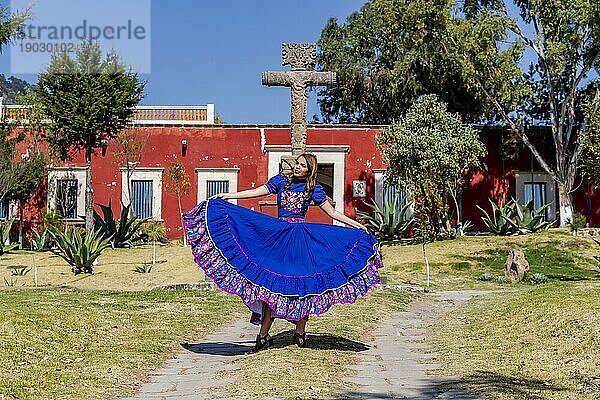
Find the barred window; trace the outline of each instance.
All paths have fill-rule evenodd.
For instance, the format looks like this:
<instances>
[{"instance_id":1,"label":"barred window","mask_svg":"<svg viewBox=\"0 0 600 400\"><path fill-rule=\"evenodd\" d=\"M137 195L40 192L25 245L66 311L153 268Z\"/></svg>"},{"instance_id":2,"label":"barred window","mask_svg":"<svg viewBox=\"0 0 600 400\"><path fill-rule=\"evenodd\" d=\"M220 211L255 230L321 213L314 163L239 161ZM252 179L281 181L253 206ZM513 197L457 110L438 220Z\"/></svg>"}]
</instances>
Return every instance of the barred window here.
<instances>
[{"instance_id":1,"label":"barred window","mask_svg":"<svg viewBox=\"0 0 600 400\"><path fill-rule=\"evenodd\" d=\"M139 218L151 218L153 215L153 180L131 180L132 190L132 210L135 216Z\"/></svg>"},{"instance_id":2,"label":"barred window","mask_svg":"<svg viewBox=\"0 0 600 400\"><path fill-rule=\"evenodd\" d=\"M228 193L229 191L229 181L224 181L208 180L207 183L207 198L209 198L217 194L224 193Z\"/></svg>"},{"instance_id":3,"label":"barred window","mask_svg":"<svg viewBox=\"0 0 600 400\"><path fill-rule=\"evenodd\" d=\"M8 219L8 199L3 199L5 200L0 201L0 219Z\"/></svg>"},{"instance_id":4,"label":"barred window","mask_svg":"<svg viewBox=\"0 0 600 400\"><path fill-rule=\"evenodd\" d=\"M77 218L77 201L78 181L75 179L57 179L56 202L56 208L62 217L68 219L73 219Z\"/></svg>"}]
</instances>

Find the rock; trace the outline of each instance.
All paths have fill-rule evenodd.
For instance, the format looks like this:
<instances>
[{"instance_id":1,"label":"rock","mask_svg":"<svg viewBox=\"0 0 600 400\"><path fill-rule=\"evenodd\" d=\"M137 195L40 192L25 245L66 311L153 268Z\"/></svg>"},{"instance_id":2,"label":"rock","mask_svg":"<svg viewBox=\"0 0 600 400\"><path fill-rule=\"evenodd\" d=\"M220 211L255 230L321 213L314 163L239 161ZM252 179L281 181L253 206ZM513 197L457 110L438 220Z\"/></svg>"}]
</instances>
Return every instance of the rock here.
<instances>
[{"instance_id":1,"label":"rock","mask_svg":"<svg viewBox=\"0 0 600 400\"><path fill-rule=\"evenodd\" d=\"M505 267L505 276L506 280L512 283L516 283L522 280L529 268L529 264L525 257L523 251L519 249L511 248L508 252L508 256L507 261Z\"/></svg>"}]
</instances>

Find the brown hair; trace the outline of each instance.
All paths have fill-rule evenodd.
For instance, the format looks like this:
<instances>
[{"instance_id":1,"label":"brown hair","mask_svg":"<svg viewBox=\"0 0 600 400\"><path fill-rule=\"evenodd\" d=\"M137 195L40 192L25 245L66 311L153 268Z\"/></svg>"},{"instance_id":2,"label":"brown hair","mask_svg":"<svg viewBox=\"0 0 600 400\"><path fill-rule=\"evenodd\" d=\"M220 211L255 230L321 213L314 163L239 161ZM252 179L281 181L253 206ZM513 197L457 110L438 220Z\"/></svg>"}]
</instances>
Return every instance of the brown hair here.
<instances>
[{"instance_id":1,"label":"brown hair","mask_svg":"<svg viewBox=\"0 0 600 400\"><path fill-rule=\"evenodd\" d=\"M308 176L306 177L305 190L304 195L305 201L310 199L314 190L316 184L317 172L317 167L318 165L316 156L312 154L307 153L303 153L296 158L296 162L300 157L304 157L307 163L308 171ZM287 181L284 190L289 190L294 177L293 172L286 176Z\"/></svg>"}]
</instances>

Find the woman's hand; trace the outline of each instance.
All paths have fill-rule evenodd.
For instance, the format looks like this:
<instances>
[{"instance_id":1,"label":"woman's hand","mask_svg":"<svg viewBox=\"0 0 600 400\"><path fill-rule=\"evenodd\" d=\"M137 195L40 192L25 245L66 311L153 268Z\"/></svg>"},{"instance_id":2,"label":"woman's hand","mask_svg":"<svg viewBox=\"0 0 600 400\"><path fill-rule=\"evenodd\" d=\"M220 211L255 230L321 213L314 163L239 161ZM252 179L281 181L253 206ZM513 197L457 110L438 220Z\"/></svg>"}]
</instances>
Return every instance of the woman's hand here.
<instances>
[{"instance_id":1,"label":"woman's hand","mask_svg":"<svg viewBox=\"0 0 600 400\"><path fill-rule=\"evenodd\" d=\"M210 198L210 199L214 199L218 198L226 200L230 198L229 195L229 193L220 193L215 195L211 197Z\"/></svg>"}]
</instances>

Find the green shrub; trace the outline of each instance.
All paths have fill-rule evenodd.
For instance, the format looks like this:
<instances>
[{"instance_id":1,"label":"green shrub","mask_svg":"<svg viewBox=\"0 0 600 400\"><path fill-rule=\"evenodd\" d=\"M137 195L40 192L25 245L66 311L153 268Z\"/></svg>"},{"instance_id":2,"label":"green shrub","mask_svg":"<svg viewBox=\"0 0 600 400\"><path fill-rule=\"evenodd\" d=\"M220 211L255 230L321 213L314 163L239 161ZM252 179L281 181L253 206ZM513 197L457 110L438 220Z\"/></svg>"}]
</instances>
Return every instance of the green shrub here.
<instances>
[{"instance_id":1,"label":"green shrub","mask_svg":"<svg viewBox=\"0 0 600 400\"><path fill-rule=\"evenodd\" d=\"M53 237L49 232L53 230L56 231L61 230L63 226L60 213L56 210L45 213L42 220L43 224L32 230L29 240L32 250L40 252L52 249L55 245Z\"/></svg>"},{"instance_id":2,"label":"green shrub","mask_svg":"<svg viewBox=\"0 0 600 400\"><path fill-rule=\"evenodd\" d=\"M513 218L508 222L513 225L517 232L521 234L533 233L546 230L552 225L552 221L546 221L546 211L550 204L546 204L537 209L534 209L533 200L529 201L526 205L521 206L517 202L513 200L514 208Z\"/></svg>"},{"instance_id":3,"label":"green shrub","mask_svg":"<svg viewBox=\"0 0 600 400\"><path fill-rule=\"evenodd\" d=\"M19 246L18 244L10 244L10 231L14 222L14 218L0 223L0 256L13 250Z\"/></svg>"},{"instance_id":4,"label":"green shrub","mask_svg":"<svg viewBox=\"0 0 600 400\"><path fill-rule=\"evenodd\" d=\"M20 265L16 266L10 267L11 271L11 276L25 276L31 269L26 266L22 265Z\"/></svg>"},{"instance_id":5,"label":"green shrub","mask_svg":"<svg viewBox=\"0 0 600 400\"><path fill-rule=\"evenodd\" d=\"M107 206L99 204L103 214L103 218L94 210L95 229L105 238L111 238L111 246L114 248L124 248L133 247L133 243L140 239L138 232L141 226L147 219L139 219L134 215L130 215L130 205L126 206L122 205L120 219L116 222L111 206L111 201Z\"/></svg>"},{"instance_id":6,"label":"green shrub","mask_svg":"<svg viewBox=\"0 0 600 400\"><path fill-rule=\"evenodd\" d=\"M516 233L513 227L509 223L514 212L513 208L514 208L512 199L505 205L501 204L499 208L490 198L489 201L492 206L492 213L491 217L485 210L478 206L476 207L482 212L482 221L493 235L504 236L511 235Z\"/></svg>"},{"instance_id":7,"label":"green shrub","mask_svg":"<svg viewBox=\"0 0 600 400\"><path fill-rule=\"evenodd\" d=\"M488 282L496 280L496 276L494 274L487 272L482 274L481 274L478 279L479 280Z\"/></svg>"},{"instance_id":8,"label":"green shrub","mask_svg":"<svg viewBox=\"0 0 600 400\"><path fill-rule=\"evenodd\" d=\"M571 231L577 232L578 230L584 228L586 225L587 221L586 216L580 213L574 213L572 219L569 224Z\"/></svg>"},{"instance_id":9,"label":"green shrub","mask_svg":"<svg viewBox=\"0 0 600 400\"><path fill-rule=\"evenodd\" d=\"M546 211L550 204L544 205L537 209L534 209L533 200L524 205L519 205L514 198L507 203L499 207L490 199L492 207L492 214L491 216L484 210L477 205L482 214L482 221L493 235L506 236L516 234L526 234L546 230L552 225L552 221L546 221Z\"/></svg>"},{"instance_id":10,"label":"green shrub","mask_svg":"<svg viewBox=\"0 0 600 400\"><path fill-rule=\"evenodd\" d=\"M542 273L535 273L531 276L530 280L532 284L541 284L547 282L548 279L546 275Z\"/></svg>"},{"instance_id":11,"label":"green shrub","mask_svg":"<svg viewBox=\"0 0 600 400\"><path fill-rule=\"evenodd\" d=\"M150 263L144 263L141 265L136 267L134 271L138 273L150 273L152 269L153 265Z\"/></svg>"},{"instance_id":12,"label":"green shrub","mask_svg":"<svg viewBox=\"0 0 600 400\"><path fill-rule=\"evenodd\" d=\"M397 195L390 201L387 197L384 201L382 208L376 202L362 202L372 210L373 215L360 211L356 212L357 216L363 219L367 228L372 231L379 240L386 241L400 239L404 233L408 231L414 223L414 218L407 218L406 214L412 204L410 203L403 205L401 196Z\"/></svg>"},{"instance_id":13,"label":"green shrub","mask_svg":"<svg viewBox=\"0 0 600 400\"><path fill-rule=\"evenodd\" d=\"M105 249L110 246L111 237L105 238L95 230L82 235L78 227L67 226L62 230L50 231L56 243L57 248L53 252L65 260L71 267L72 272L76 274L93 272L93 265L96 260Z\"/></svg>"}]
</instances>

